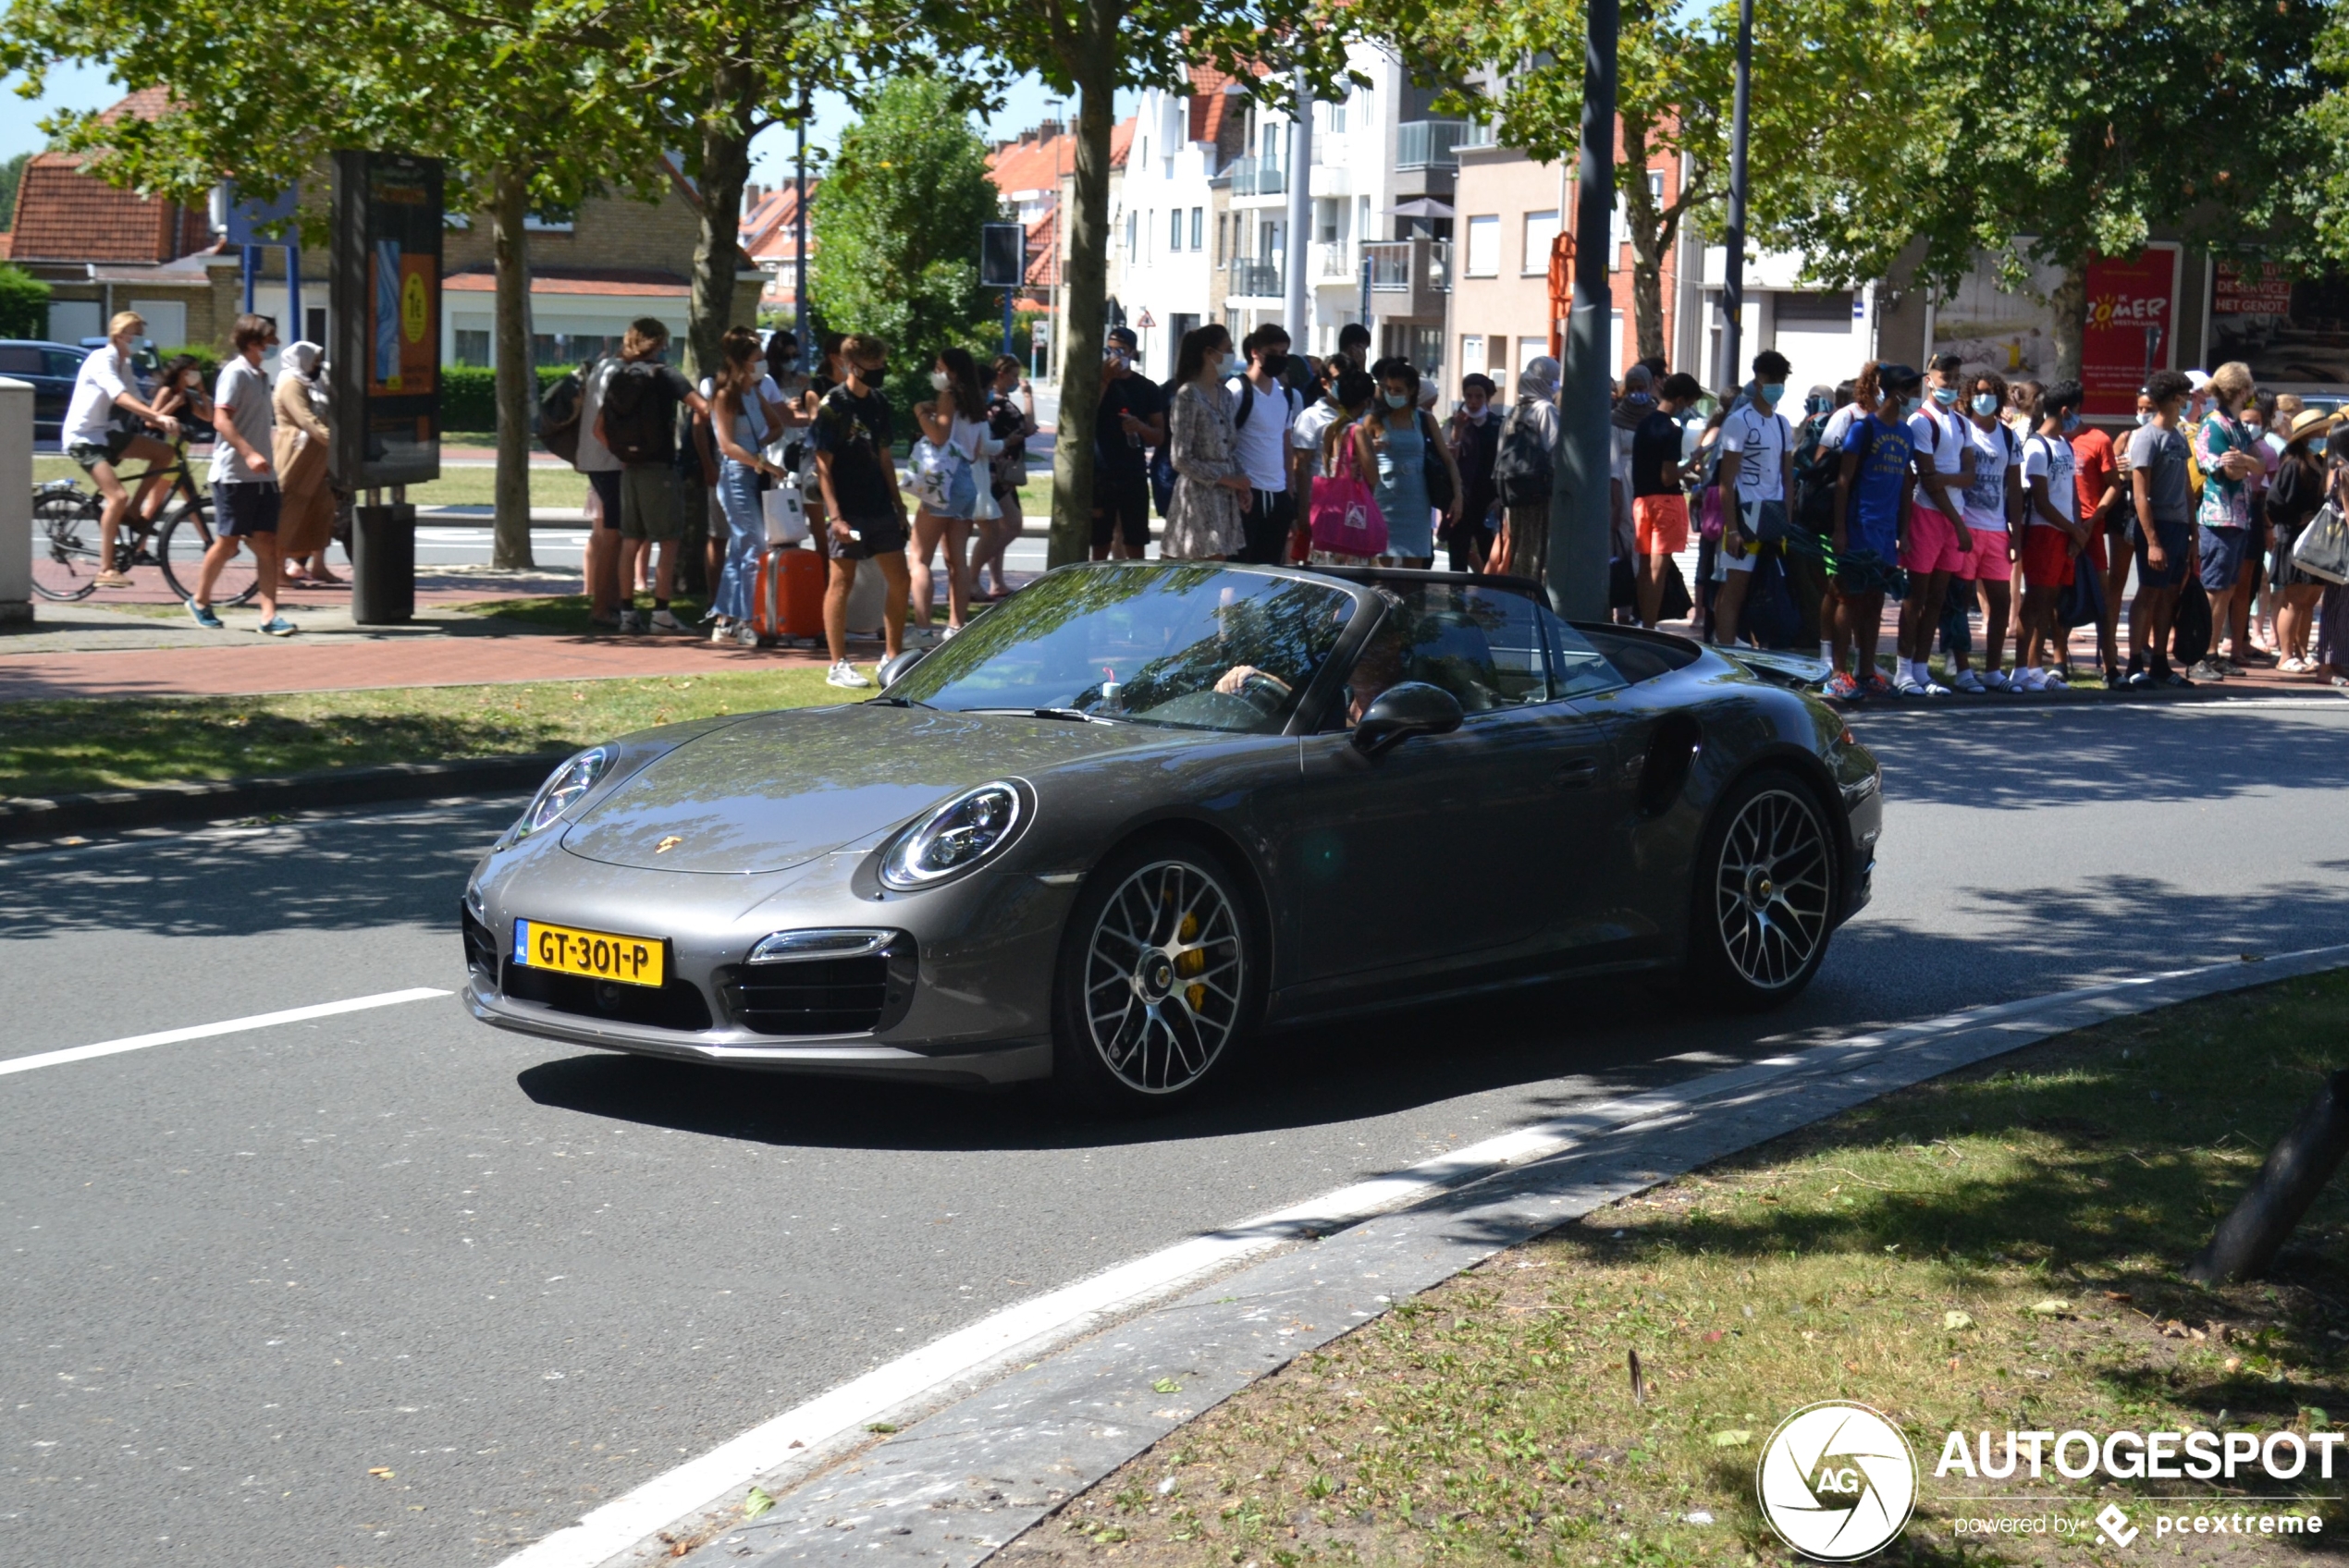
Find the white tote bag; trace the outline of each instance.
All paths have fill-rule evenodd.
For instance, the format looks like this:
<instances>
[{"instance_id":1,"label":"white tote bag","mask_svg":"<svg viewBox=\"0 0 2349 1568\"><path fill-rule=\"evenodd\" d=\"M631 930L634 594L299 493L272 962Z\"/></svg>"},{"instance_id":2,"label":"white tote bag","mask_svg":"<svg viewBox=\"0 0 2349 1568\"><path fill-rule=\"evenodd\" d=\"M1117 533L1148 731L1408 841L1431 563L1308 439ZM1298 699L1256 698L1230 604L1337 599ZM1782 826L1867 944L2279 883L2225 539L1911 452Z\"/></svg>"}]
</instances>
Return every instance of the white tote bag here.
<instances>
[{"instance_id":1,"label":"white tote bag","mask_svg":"<svg viewBox=\"0 0 2349 1568\"><path fill-rule=\"evenodd\" d=\"M767 544L770 546L798 545L806 542L810 534L802 492L795 477L777 484L761 496Z\"/></svg>"}]
</instances>

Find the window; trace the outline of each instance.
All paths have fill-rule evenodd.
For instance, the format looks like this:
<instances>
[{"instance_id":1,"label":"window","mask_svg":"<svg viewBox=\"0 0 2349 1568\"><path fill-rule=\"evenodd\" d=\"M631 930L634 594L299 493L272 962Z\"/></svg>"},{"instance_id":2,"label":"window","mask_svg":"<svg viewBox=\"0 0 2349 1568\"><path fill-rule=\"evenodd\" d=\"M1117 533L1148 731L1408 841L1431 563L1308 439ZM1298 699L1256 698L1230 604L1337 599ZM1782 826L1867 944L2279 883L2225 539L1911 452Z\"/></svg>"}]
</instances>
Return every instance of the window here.
<instances>
[{"instance_id":1,"label":"window","mask_svg":"<svg viewBox=\"0 0 2349 1568\"><path fill-rule=\"evenodd\" d=\"M1470 216L1467 221L1467 240L1465 274L1470 276L1496 276L1499 272L1500 217L1496 214Z\"/></svg>"},{"instance_id":2,"label":"window","mask_svg":"<svg viewBox=\"0 0 2349 1568\"><path fill-rule=\"evenodd\" d=\"M1203 249L1203 207L1196 206L1190 210L1189 239L1189 247L1194 252Z\"/></svg>"},{"instance_id":3,"label":"window","mask_svg":"<svg viewBox=\"0 0 2349 1568\"><path fill-rule=\"evenodd\" d=\"M1381 624L1349 672L1349 710L1359 711L1385 688L1409 680L1433 684L1453 695L1469 716L1545 702L1559 694L1551 680L1543 614L1530 596L1515 593L1459 584L1430 583L1391 588L1402 601Z\"/></svg>"},{"instance_id":4,"label":"window","mask_svg":"<svg viewBox=\"0 0 2349 1568\"><path fill-rule=\"evenodd\" d=\"M1214 264L1220 267L1225 263L1228 252L1228 232L1229 219L1227 214L1219 214L1216 233Z\"/></svg>"},{"instance_id":5,"label":"window","mask_svg":"<svg viewBox=\"0 0 2349 1568\"><path fill-rule=\"evenodd\" d=\"M1137 250L1138 214L1129 211L1126 215L1125 237L1125 249L1129 257L1133 256Z\"/></svg>"},{"instance_id":6,"label":"window","mask_svg":"<svg viewBox=\"0 0 2349 1568\"><path fill-rule=\"evenodd\" d=\"M1465 373L1485 369L1486 338L1482 335L1462 335L1460 361Z\"/></svg>"},{"instance_id":7,"label":"window","mask_svg":"<svg viewBox=\"0 0 2349 1568\"><path fill-rule=\"evenodd\" d=\"M1183 249L1184 215L1180 209L1171 209L1170 213L1169 252L1178 252Z\"/></svg>"},{"instance_id":8,"label":"window","mask_svg":"<svg viewBox=\"0 0 2349 1568\"><path fill-rule=\"evenodd\" d=\"M458 329L454 332L454 358L459 365L487 367L491 362L491 333L486 330Z\"/></svg>"},{"instance_id":9,"label":"window","mask_svg":"<svg viewBox=\"0 0 2349 1568\"><path fill-rule=\"evenodd\" d=\"M1524 245L1521 270L1525 275L1546 274L1554 241L1559 231L1559 214L1556 209L1525 213L1523 219L1523 238Z\"/></svg>"}]
</instances>

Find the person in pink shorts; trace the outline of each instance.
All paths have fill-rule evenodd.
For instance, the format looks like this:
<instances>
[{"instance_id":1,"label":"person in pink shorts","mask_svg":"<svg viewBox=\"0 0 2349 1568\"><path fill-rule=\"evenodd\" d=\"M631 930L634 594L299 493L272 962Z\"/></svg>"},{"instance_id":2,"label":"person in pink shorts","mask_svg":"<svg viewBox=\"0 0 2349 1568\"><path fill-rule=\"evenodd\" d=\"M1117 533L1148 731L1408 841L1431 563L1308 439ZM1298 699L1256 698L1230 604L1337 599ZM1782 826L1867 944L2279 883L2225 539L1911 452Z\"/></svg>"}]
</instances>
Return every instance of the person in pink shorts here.
<instances>
[{"instance_id":1,"label":"person in pink shorts","mask_svg":"<svg viewBox=\"0 0 2349 1568\"><path fill-rule=\"evenodd\" d=\"M1956 573L1959 582L1973 583L1985 617L1984 671L1977 677L1965 652L1952 653L1950 687L1958 692L1974 694L2015 690L2002 666L2011 606L2013 521L2021 514L2022 443L2000 416L2009 396L2005 381L1993 372L1967 378L1965 410L1972 462L1962 501L1965 523L1973 546Z\"/></svg>"},{"instance_id":2,"label":"person in pink shorts","mask_svg":"<svg viewBox=\"0 0 2349 1568\"><path fill-rule=\"evenodd\" d=\"M1909 594L1902 602L1896 649L1895 691L1903 695L1947 696L1950 690L1933 680L1927 664L1950 581L1970 559L1974 545L1962 519L1962 497L1968 483L1972 453L1967 423L1957 408L1961 399L1962 360L1946 352L1931 359L1926 379L1928 395L1921 410L1908 421L1917 481L1913 510L1900 564L1910 573Z\"/></svg>"}]
</instances>

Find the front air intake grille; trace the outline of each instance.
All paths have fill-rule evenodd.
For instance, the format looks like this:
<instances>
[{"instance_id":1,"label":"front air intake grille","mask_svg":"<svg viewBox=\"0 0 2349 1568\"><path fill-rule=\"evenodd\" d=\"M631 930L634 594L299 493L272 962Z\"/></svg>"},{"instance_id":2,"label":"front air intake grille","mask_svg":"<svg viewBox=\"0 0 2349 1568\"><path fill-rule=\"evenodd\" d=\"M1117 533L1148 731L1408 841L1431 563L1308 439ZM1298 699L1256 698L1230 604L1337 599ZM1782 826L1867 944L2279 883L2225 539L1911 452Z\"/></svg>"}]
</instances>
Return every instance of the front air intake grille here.
<instances>
[{"instance_id":1,"label":"front air intake grille","mask_svg":"<svg viewBox=\"0 0 2349 1568\"><path fill-rule=\"evenodd\" d=\"M538 1003L562 1012L685 1032L703 1032L712 1027L712 1017L701 991L692 984L672 977L659 988L626 985L508 962L504 962L501 990L510 998Z\"/></svg>"},{"instance_id":2,"label":"front air intake grille","mask_svg":"<svg viewBox=\"0 0 2349 1568\"><path fill-rule=\"evenodd\" d=\"M914 941L901 933L878 952L852 957L816 957L735 966L719 973L719 991L728 1013L745 1029L763 1035L781 1036L818 1036L870 1033L902 1020L912 999L916 967Z\"/></svg>"},{"instance_id":3,"label":"front air intake grille","mask_svg":"<svg viewBox=\"0 0 2349 1568\"><path fill-rule=\"evenodd\" d=\"M461 901L460 910L466 963L469 970L488 978L494 985L497 976L500 956L498 946L486 928Z\"/></svg>"}]
</instances>

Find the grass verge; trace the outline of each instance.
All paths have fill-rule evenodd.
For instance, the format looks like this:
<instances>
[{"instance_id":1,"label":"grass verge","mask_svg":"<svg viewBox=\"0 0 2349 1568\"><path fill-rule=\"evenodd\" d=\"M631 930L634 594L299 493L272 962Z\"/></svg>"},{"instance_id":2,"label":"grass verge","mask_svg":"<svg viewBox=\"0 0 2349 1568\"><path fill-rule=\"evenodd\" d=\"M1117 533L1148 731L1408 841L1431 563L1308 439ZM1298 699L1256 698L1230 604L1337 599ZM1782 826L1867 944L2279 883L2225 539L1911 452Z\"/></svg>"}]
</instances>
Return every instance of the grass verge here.
<instances>
[{"instance_id":1,"label":"grass verge","mask_svg":"<svg viewBox=\"0 0 2349 1568\"><path fill-rule=\"evenodd\" d=\"M2144 1530L2136 1553L2199 1562L2299 1562L2338 1555L2344 1467L2269 1493L2322 1493L2325 1533L2313 1538L2154 1536L2154 1500L2217 1490L2210 1482L1968 1482L1932 1477L1948 1430L2336 1430L2349 1409L2349 1193L2328 1190L2271 1280L2214 1292L2184 1284L2178 1273L2349 1045L2349 975L2284 983L2103 1025L1888 1097L1616 1205L1407 1303L1210 1412L1050 1516L997 1559L1014 1568L1053 1568L1115 1558L1123 1568L1295 1568L1302 1562L1799 1563L1757 1512L1753 1478L1760 1449L1781 1418L1817 1399L1848 1398L1882 1409L1907 1431L1921 1462L1917 1514L1878 1562L1931 1564L2134 1561L2096 1536L1959 1539L1960 1515L2087 1516L2116 1501ZM1950 1494L2000 1488L2058 1501L1968 1506ZM1645 1403L1630 1388L1630 1352L1643 1364Z\"/></svg>"},{"instance_id":2,"label":"grass verge","mask_svg":"<svg viewBox=\"0 0 2349 1568\"><path fill-rule=\"evenodd\" d=\"M83 699L12 703L0 731L0 797L37 796L180 781L204 781L385 763L519 753L579 745L643 728L714 715L815 704L839 698L816 667L795 667L767 671L501 685L402 688L245 697Z\"/></svg>"}]
</instances>

